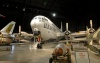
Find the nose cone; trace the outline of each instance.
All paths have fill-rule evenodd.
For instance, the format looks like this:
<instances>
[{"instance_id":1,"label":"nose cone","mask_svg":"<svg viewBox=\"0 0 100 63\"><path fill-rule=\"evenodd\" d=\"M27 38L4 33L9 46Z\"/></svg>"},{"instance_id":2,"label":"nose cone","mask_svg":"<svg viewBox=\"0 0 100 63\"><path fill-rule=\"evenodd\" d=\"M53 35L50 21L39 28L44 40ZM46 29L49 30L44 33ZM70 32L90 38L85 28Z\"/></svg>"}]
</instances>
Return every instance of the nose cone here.
<instances>
[{"instance_id":1,"label":"nose cone","mask_svg":"<svg viewBox=\"0 0 100 63\"><path fill-rule=\"evenodd\" d=\"M38 19L33 18L31 21L30 25L33 27L37 26L36 25L37 23L38 25L39 21Z\"/></svg>"},{"instance_id":2,"label":"nose cone","mask_svg":"<svg viewBox=\"0 0 100 63\"><path fill-rule=\"evenodd\" d=\"M63 54L63 50L60 48L56 48L54 53L58 56L61 56Z\"/></svg>"}]
</instances>

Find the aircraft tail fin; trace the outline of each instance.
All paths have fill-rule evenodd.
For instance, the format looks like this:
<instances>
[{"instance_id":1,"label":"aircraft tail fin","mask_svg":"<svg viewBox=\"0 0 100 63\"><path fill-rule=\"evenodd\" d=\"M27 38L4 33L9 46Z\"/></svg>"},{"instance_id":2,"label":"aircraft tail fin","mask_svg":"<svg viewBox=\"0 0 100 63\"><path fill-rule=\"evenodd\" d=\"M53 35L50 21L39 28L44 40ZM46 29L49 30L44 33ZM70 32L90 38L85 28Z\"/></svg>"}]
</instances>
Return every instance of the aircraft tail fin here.
<instances>
[{"instance_id":1,"label":"aircraft tail fin","mask_svg":"<svg viewBox=\"0 0 100 63\"><path fill-rule=\"evenodd\" d=\"M12 21L6 25L2 30L1 28L1 33L4 34L4 33L7 34L12 34L15 26L16 22Z\"/></svg>"}]
</instances>

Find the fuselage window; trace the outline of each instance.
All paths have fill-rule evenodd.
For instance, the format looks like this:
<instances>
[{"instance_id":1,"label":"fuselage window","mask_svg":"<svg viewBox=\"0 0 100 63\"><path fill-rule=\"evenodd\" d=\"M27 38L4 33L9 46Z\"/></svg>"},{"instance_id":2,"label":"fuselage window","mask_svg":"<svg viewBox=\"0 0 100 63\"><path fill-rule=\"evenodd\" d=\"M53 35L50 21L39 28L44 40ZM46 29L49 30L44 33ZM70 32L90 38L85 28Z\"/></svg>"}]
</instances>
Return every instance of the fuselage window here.
<instances>
[{"instance_id":1,"label":"fuselage window","mask_svg":"<svg viewBox=\"0 0 100 63\"><path fill-rule=\"evenodd\" d=\"M42 22L47 22L48 20L44 18L42 18Z\"/></svg>"},{"instance_id":2,"label":"fuselage window","mask_svg":"<svg viewBox=\"0 0 100 63\"><path fill-rule=\"evenodd\" d=\"M47 28L47 24L45 22L44 24L44 28Z\"/></svg>"},{"instance_id":3,"label":"fuselage window","mask_svg":"<svg viewBox=\"0 0 100 63\"><path fill-rule=\"evenodd\" d=\"M42 18L42 22L46 22L43 20Z\"/></svg>"},{"instance_id":4,"label":"fuselage window","mask_svg":"<svg viewBox=\"0 0 100 63\"><path fill-rule=\"evenodd\" d=\"M41 19L41 17L38 17L38 19Z\"/></svg>"},{"instance_id":5,"label":"fuselage window","mask_svg":"<svg viewBox=\"0 0 100 63\"><path fill-rule=\"evenodd\" d=\"M49 25L48 24L47 29L49 29Z\"/></svg>"},{"instance_id":6,"label":"fuselage window","mask_svg":"<svg viewBox=\"0 0 100 63\"><path fill-rule=\"evenodd\" d=\"M42 17L42 22L44 22L44 19Z\"/></svg>"}]
</instances>

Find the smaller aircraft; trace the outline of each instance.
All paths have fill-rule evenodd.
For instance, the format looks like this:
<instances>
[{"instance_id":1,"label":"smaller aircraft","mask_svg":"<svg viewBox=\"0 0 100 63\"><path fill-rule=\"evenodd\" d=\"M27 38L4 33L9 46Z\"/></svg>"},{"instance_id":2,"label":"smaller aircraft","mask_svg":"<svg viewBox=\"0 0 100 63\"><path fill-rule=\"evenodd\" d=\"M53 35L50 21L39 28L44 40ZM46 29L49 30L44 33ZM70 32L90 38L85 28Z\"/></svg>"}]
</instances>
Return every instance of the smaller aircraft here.
<instances>
[{"instance_id":1,"label":"smaller aircraft","mask_svg":"<svg viewBox=\"0 0 100 63\"><path fill-rule=\"evenodd\" d=\"M10 44L13 40L12 37L12 35L16 22L12 21L11 22L7 24L4 28L0 30L0 45Z\"/></svg>"},{"instance_id":2,"label":"smaller aircraft","mask_svg":"<svg viewBox=\"0 0 100 63\"><path fill-rule=\"evenodd\" d=\"M51 63L56 62L54 63L59 62L60 62L64 61L70 63L71 63L71 56L70 49L63 43L59 43L55 48L53 52L52 56L49 60L49 63Z\"/></svg>"},{"instance_id":3,"label":"smaller aircraft","mask_svg":"<svg viewBox=\"0 0 100 63\"><path fill-rule=\"evenodd\" d=\"M33 34L28 33L24 31L21 31L21 26L19 26L19 33L14 33L15 37L15 43L17 41L18 42L22 42L27 43L25 42L30 42L34 36L33 35Z\"/></svg>"}]
</instances>

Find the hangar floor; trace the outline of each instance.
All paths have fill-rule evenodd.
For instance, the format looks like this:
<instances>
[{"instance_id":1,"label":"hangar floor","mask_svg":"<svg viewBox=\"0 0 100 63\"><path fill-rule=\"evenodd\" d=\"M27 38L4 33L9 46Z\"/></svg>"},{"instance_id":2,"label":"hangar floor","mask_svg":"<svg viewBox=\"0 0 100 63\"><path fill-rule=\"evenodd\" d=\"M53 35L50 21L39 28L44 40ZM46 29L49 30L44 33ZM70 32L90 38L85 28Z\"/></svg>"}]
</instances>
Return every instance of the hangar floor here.
<instances>
[{"instance_id":1,"label":"hangar floor","mask_svg":"<svg viewBox=\"0 0 100 63\"><path fill-rule=\"evenodd\" d=\"M30 43L28 44L13 44L12 46L12 50L10 51L1 50L0 53L0 63L49 63L49 58L50 58L54 48L57 44L52 43L48 43L43 45L43 49L37 49L36 46L37 43L32 44ZM93 53L89 52L90 63L100 63L100 56L94 55ZM72 58L72 63L76 63L75 58L74 51L71 51L72 56L71 54Z\"/></svg>"}]
</instances>

